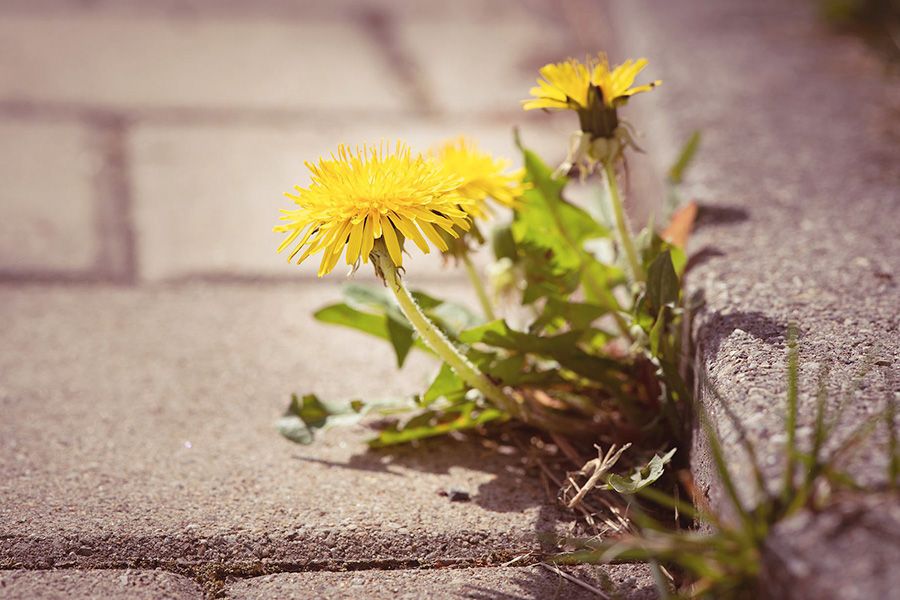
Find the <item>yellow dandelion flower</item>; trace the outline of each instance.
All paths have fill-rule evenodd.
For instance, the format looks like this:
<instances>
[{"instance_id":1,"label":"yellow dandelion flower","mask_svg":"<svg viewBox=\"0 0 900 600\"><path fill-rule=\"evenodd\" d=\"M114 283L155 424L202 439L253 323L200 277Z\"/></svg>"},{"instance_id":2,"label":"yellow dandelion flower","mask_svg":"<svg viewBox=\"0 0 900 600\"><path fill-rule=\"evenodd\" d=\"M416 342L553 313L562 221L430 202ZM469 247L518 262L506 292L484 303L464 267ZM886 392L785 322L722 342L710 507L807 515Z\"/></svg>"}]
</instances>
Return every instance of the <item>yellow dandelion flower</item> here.
<instances>
[{"instance_id":1,"label":"yellow dandelion flower","mask_svg":"<svg viewBox=\"0 0 900 600\"><path fill-rule=\"evenodd\" d=\"M595 92L599 101L609 108L615 108L622 105L633 95L650 90L662 83L658 80L647 84L632 87L637 76L647 65L647 59L629 60L611 69L605 54L601 53L594 57L588 57L584 64L575 59L546 65L539 70L541 78L537 80L538 86L531 89L530 94L535 98L523 101L524 110L541 109L570 109L578 111L590 108L593 101L591 90Z\"/></svg>"},{"instance_id":2,"label":"yellow dandelion flower","mask_svg":"<svg viewBox=\"0 0 900 600\"><path fill-rule=\"evenodd\" d=\"M512 207L528 186L523 181L525 170L521 169L509 172L511 161L503 158L496 158L489 153L480 150L475 142L464 137L460 137L445 142L431 150L431 154L447 173L462 180L458 190L460 195L473 201L467 210L474 217L484 217L487 212L485 201L490 198L502 205Z\"/></svg>"},{"instance_id":3,"label":"yellow dandelion flower","mask_svg":"<svg viewBox=\"0 0 900 600\"><path fill-rule=\"evenodd\" d=\"M366 263L377 239L383 239L391 261L398 267L402 266L403 241L408 237L425 253L429 252L428 240L443 251L448 247L439 229L456 238L458 230L468 230L470 226L467 210L473 202L456 192L461 180L445 172L431 160L412 153L406 144L399 142L393 150L386 145L359 147L354 151L342 144L330 159L321 158L317 164L305 163L311 173L311 184L306 188L295 186L296 193L286 193L298 207L294 209L283 209L281 220L287 223L274 227L275 231L289 234L279 247L279 252L293 245L290 261L306 247L296 264L321 251L323 255L318 272L320 277L333 270L346 246L346 264L356 264L359 259Z\"/></svg>"}]
</instances>

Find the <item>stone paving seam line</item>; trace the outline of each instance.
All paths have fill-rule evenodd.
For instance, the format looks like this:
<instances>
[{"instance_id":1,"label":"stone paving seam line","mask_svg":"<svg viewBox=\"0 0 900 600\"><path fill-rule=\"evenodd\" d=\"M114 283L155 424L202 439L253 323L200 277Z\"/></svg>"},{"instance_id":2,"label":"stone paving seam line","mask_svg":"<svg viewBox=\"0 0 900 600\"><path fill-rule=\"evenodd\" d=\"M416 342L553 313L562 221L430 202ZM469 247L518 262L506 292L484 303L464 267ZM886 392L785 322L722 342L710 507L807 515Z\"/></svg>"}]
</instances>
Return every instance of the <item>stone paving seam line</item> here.
<instances>
[{"instance_id":1,"label":"stone paving seam line","mask_svg":"<svg viewBox=\"0 0 900 600\"><path fill-rule=\"evenodd\" d=\"M96 174L97 200L97 234L99 238L99 247L96 267L101 275L107 275L110 280L123 283L132 283L136 280L137 266L137 254L132 205L132 191L127 144L130 126L128 119L118 116L105 116L91 121L96 133L102 159Z\"/></svg>"},{"instance_id":2,"label":"stone paving seam line","mask_svg":"<svg viewBox=\"0 0 900 600\"><path fill-rule=\"evenodd\" d=\"M362 27L378 49L381 56L390 70L406 89L412 100L412 113L421 116L434 115L439 112L431 93L418 71L420 67L414 57L413 53L409 52L396 33L393 15L384 10L372 6L359 15Z\"/></svg>"},{"instance_id":3,"label":"stone paving seam line","mask_svg":"<svg viewBox=\"0 0 900 600\"><path fill-rule=\"evenodd\" d=\"M92 121L115 118L127 119L130 124L153 125L226 125L230 127L242 125L277 127L320 123L326 120L340 118L342 122L362 120L369 121L404 119L411 117L430 117L436 114L432 109L369 109L365 110L351 109L337 111L328 109L286 109L242 107L174 107L130 107L126 110L101 108L87 103L64 101L26 101L7 99L0 101L0 116L19 119L38 119ZM521 111L516 107L500 109L480 109L467 112L467 121L482 121L489 123L521 117Z\"/></svg>"},{"instance_id":4,"label":"stone paving seam line","mask_svg":"<svg viewBox=\"0 0 900 600\"><path fill-rule=\"evenodd\" d=\"M0 565L0 573L17 571L33 573L48 572L67 572L78 573L150 571L166 573L188 579L199 585L205 598L219 598L226 586L264 576L277 575L328 573L394 572L413 571L420 572L506 569L524 572L544 563L534 554L516 562L502 561L491 562L449 559L436 562L422 562L418 560L395 560L353 561L328 568L321 568L317 565L287 563L240 565L227 565L210 561L191 565L173 565L158 561L142 561L126 566L101 566L55 565L39 567L28 567ZM642 568L645 563L633 562L620 562L615 564L593 565L604 569Z\"/></svg>"}]
</instances>

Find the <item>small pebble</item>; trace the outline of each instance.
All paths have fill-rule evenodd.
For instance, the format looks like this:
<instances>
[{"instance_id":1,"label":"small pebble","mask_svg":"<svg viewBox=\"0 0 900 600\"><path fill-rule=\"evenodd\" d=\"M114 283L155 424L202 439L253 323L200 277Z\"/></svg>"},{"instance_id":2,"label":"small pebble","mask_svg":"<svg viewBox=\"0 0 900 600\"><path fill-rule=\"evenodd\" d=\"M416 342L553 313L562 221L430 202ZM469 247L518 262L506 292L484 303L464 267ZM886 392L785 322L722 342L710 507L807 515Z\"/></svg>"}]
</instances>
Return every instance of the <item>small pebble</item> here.
<instances>
[{"instance_id":1,"label":"small pebble","mask_svg":"<svg viewBox=\"0 0 900 600\"><path fill-rule=\"evenodd\" d=\"M439 495L445 496L452 502L467 502L471 500L471 496L467 491L459 489L453 488L448 489L439 491Z\"/></svg>"}]
</instances>

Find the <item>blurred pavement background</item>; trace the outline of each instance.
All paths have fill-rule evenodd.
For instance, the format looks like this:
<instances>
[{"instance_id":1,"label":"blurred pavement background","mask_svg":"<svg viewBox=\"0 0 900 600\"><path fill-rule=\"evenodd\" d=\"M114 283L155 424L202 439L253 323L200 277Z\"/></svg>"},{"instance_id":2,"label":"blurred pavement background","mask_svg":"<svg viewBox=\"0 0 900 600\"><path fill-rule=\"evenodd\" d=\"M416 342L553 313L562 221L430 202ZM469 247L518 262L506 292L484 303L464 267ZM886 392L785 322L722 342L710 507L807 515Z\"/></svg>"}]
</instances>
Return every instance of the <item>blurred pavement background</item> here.
<instances>
[{"instance_id":1,"label":"blurred pavement background","mask_svg":"<svg viewBox=\"0 0 900 600\"><path fill-rule=\"evenodd\" d=\"M7 0L0 5L0 213L0 277L4 280L94 280L136 283L197 277L294 278L298 273L273 253L280 236L271 232L280 208L290 204L281 194L307 181L303 160L313 160L339 145L403 138L422 151L444 138L464 134L477 138L485 148L518 161L512 142L511 127L521 126L524 139L551 160L562 159L573 116L525 113L519 108L543 63L601 48L610 37L600 4L584 0L554 2L497 0L424 1L344 0L319 2L179 0L149 3L136 0ZM434 272L438 259L410 262L411 268ZM314 275L314 259L301 272Z\"/></svg>"}]
</instances>

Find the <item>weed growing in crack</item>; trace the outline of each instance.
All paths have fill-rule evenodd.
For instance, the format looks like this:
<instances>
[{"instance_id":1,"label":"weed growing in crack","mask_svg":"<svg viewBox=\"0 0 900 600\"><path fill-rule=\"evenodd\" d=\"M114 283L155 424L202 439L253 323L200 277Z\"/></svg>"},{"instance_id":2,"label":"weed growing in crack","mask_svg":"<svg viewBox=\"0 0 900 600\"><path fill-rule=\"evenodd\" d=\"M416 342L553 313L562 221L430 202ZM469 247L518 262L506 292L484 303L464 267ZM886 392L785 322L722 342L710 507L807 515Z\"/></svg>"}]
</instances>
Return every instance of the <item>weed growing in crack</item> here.
<instances>
[{"instance_id":1,"label":"weed growing in crack","mask_svg":"<svg viewBox=\"0 0 900 600\"><path fill-rule=\"evenodd\" d=\"M783 476L777 485L766 479L755 449L739 422L726 409L725 413L739 434L740 444L752 469L756 502L751 508L739 497L738 486L719 440L705 411L699 410L699 421L733 516L719 515L698 498L693 505L649 486L627 491L609 485L614 476L606 476L607 486L622 492L633 527L632 531L612 539L570 539L562 541L573 550L556 556L552 561L559 564L604 563L616 561L646 561L655 569L661 598L751 599L760 597L764 545L773 528L780 522L803 510L818 512L828 507L836 495L846 491L875 493L883 490L859 484L841 464L853 451L870 442L870 435L879 424L885 427L889 457L884 489L896 492L898 483L898 452L895 399L891 396L884 411L863 423L841 440L834 439L847 393L836 402L829 402L827 369L820 373L816 398L816 408L809 447L804 449L798 441L799 357L796 328L789 329L787 369L788 388L785 403L786 444ZM706 385L713 397L722 407L726 406L715 389ZM649 512L661 509L669 518L652 517ZM676 526L685 517L693 523L682 528Z\"/></svg>"},{"instance_id":2,"label":"weed growing in crack","mask_svg":"<svg viewBox=\"0 0 900 600\"><path fill-rule=\"evenodd\" d=\"M611 67L603 54L584 63L572 60L546 66L524 109L573 110L580 120L567 160L554 171L516 137L524 168L511 171L510 161L482 152L472 140L453 140L440 144L427 155L418 155L404 145L338 149L338 154L310 165L313 184L288 195L295 203L276 230L288 234L281 248L294 247L291 258L322 252L319 276L331 271L344 253L353 270L370 261L384 286L346 285L343 300L315 312L318 321L355 329L390 343L400 368L413 350L433 355L441 364L429 386L414 397L388 401L359 400L332 402L312 394L294 395L279 428L288 439L309 444L317 431L372 415L387 417L372 446L388 446L515 420L581 446L632 443L640 455L668 451L674 440L682 439L690 397L681 373L682 278L687 264L683 248L696 212L692 205L675 215L672 227L658 233L651 225L635 236L624 212L625 197L617 182L628 148L637 148L631 127L617 112L633 95L653 89L660 82L633 84L648 62L642 59ZM407 240L426 253L436 246L448 263L463 264L482 308L480 314L421 290L408 288L402 262ZM593 212L566 199L572 172L583 181L594 172L605 182L598 209ZM490 239L495 256L488 285L469 257L471 253ZM512 215L510 222L482 235L489 200ZM668 178L674 190L695 152L699 138L693 137Z\"/></svg>"}]
</instances>

